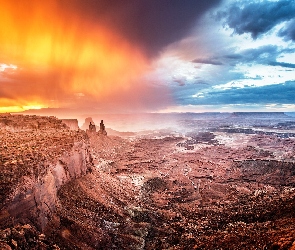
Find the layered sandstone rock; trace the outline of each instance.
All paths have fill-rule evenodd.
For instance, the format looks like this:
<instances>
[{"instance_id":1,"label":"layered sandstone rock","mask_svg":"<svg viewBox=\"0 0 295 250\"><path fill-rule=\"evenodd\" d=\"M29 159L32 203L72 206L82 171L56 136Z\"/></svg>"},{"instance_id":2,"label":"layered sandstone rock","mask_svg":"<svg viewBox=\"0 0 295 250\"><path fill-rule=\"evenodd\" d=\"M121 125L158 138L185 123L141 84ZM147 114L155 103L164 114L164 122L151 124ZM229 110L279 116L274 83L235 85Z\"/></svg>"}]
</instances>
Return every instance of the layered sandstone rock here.
<instances>
[{"instance_id":1,"label":"layered sandstone rock","mask_svg":"<svg viewBox=\"0 0 295 250\"><path fill-rule=\"evenodd\" d=\"M0 119L0 139L1 183L0 246L4 248L27 249L40 247L56 249L57 244L62 249L295 249L295 190L294 155L295 137L282 138L275 134L257 134L247 130L235 130L231 131L215 130L191 133L187 138L164 134L156 134L145 137L134 137L126 139L118 137L93 135L88 137L83 131L71 131L58 120L54 118L8 116Z\"/></svg>"},{"instance_id":2,"label":"layered sandstone rock","mask_svg":"<svg viewBox=\"0 0 295 250\"><path fill-rule=\"evenodd\" d=\"M107 134L104 123L103 124L103 120L101 120L100 124L100 128L98 132L99 135L103 135L106 136Z\"/></svg>"},{"instance_id":3,"label":"layered sandstone rock","mask_svg":"<svg viewBox=\"0 0 295 250\"><path fill-rule=\"evenodd\" d=\"M85 117L85 122L83 124L81 128L82 129L85 131L88 129L89 129L90 122L91 124L95 124L92 118L91 117L87 117L86 119Z\"/></svg>"},{"instance_id":4,"label":"layered sandstone rock","mask_svg":"<svg viewBox=\"0 0 295 250\"><path fill-rule=\"evenodd\" d=\"M1 126L0 133L1 143L0 147L1 175L1 186L0 184L1 204L0 221L2 227L12 223L34 221L34 224L42 231L46 230L50 221L54 221L56 208L59 203L57 196L57 192L60 187L71 180L81 177L91 170L92 166L92 161L89 150L85 132L81 131L71 131L59 120L55 118L28 116L1 116L0 121Z\"/></svg>"}]
</instances>

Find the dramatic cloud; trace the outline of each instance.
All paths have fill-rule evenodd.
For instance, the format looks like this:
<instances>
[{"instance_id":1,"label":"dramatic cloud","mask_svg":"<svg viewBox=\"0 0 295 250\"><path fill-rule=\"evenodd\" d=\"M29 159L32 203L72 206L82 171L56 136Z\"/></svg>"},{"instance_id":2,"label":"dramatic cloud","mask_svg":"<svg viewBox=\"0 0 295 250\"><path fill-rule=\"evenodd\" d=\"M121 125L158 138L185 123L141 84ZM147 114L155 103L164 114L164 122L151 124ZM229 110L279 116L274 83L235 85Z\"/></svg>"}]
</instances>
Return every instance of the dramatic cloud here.
<instances>
[{"instance_id":1,"label":"dramatic cloud","mask_svg":"<svg viewBox=\"0 0 295 250\"><path fill-rule=\"evenodd\" d=\"M253 39L255 39L261 35L269 31L278 24L282 22L287 21L294 18L295 8L295 2L292 0L281 0L279 1L255 1L250 3L247 1L237 1L232 4L224 11L220 11L217 16L219 20L223 20L225 23L227 25L234 30L234 32L240 35L246 33L250 33Z\"/></svg>"},{"instance_id":2,"label":"dramatic cloud","mask_svg":"<svg viewBox=\"0 0 295 250\"><path fill-rule=\"evenodd\" d=\"M144 109L155 108L156 104L161 105L169 101L169 95L163 95L159 99L157 94L165 92L163 88L145 83L142 78L145 73L151 70L151 61L168 45L187 35L201 15L214 5L218 4L221 0L205 1L186 0L182 1L174 0L132 0L128 1L114 0L52 0L44 1L34 0L26 1L22 0L16 1L0 0L1 9L0 22L0 65L15 65L16 69L12 72L9 68L0 67L0 83L1 87L0 104L2 110L22 110L28 107L62 107L101 106L114 109L116 105L121 108L125 107L127 112L138 106ZM167 100L162 100L167 96Z\"/></svg>"},{"instance_id":3,"label":"dramatic cloud","mask_svg":"<svg viewBox=\"0 0 295 250\"><path fill-rule=\"evenodd\" d=\"M155 55L167 45L180 39L187 35L191 28L193 28L197 19L201 17L207 10L221 2L221 0L202 1L188 0L130 0L126 1L116 0L88 0L84 1L78 0L64 0L62 3L64 7L73 11L78 12L85 17L90 18L95 22L102 23L109 28L142 48L150 55Z\"/></svg>"},{"instance_id":4,"label":"dramatic cloud","mask_svg":"<svg viewBox=\"0 0 295 250\"><path fill-rule=\"evenodd\" d=\"M203 58L199 58L201 59L195 59L191 62L202 64L206 64L217 65L222 65L222 63L214 58L207 58L209 59Z\"/></svg>"},{"instance_id":5,"label":"dramatic cloud","mask_svg":"<svg viewBox=\"0 0 295 250\"><path fill-rule=\"evenodd\" d=\"M73 100L76 93L83 93L91 99L105 99L116 93L126 89L132 89L133 80L147 70L147 60L141 51L123 38L97 23L90 22L83 17L60 8L59 1L50 1L42 2L33 0L29 2L23 1L14 2L8 1L1 1L2 12L0 18L2 24L0 28L0 61L8 65L12 64L18 66L14 72L8 72L4 70L0 76L1 86L5 91L6 96L0 96L1 107L3 98L10 97L11 101L20 103L20 109L30 105L47 106L51 102L58 106L70 105L69 100Z\"/></svg>"},{"instance_id":6,"label":"dramatic cloud","mask_svg":"<svg viewBox=\"0 0 295 250\"><path fill-rule=\"evenodd\" d=\"M237 55L238 61L237 59L238 62L249 63L253 63L268 64L269 61L275 61L277 57L280 52L278 47L274 45L266 45L256 48L243 50Z\"/></svg>"},{"instance_id":7,"label":"dramatic cloud","mask_svg":"<svg viewBox=\"0 0 295 250\"><path fill-rule=\"evenodd\" d=\"M283 54L287 51L289 52L293 50L279 48L278 46L272 45L266 45L253 49L242 50L239 54L237 54L225 55L224 58L231 63L243 63L258 64L274 66L279 66L287 68L294 68L295 64L291 63L279 62L276 60Z\"/></svg>"},{"instance_id":8,"label":"dramatic cloud","mask_svg":"<svg viewBox=\"0 0 295 250\"><path fill-rule=\"evenodd\" d=\"M268 64L272 66L279 66L287 68L295 68L295 64L291 63L277 62L269 62Z\"/></svg>"},{"instance_id":9,"label":"dramatic cloud","mask_svg":"<svg viewBox=\"0 0 295 250\"><path fill-rule=\"evenodd\" d=\"M270 102L269 95L278 106L289 108L294 107L295 99L290 97L294 94L295 54L295 2L284 0L253 0L249 1L231 0L181 0L54 0L42 1L36 0L24 1L0 0L1 11L0 23L0 112L13 111L49 107L49 110L78 110L83 113L92 112L139 112L164 110L168 107L174 107L180 111L182 106L215 105L223 109L235 104L239 107L246 103L256 105Z\"/></svg>"},{"instance_id":10,"label":"dramatic cloud","mask_svg":"<svg viewBox=\"0 0 295 250\"><path fill-rule=\"evenodd\" d=\"M291 21L283 28L279 31L279 36L283 37L287 40L290 40L295 41L295 18L293 18L292 21Z\"/></svg>"},{"instance_id":11,"label":"dramatic cloud","mask_svg":"<svg viewBox=\"0 0 295 250\"><path fill-rule=\"evenodd\" d=\"M202 105L219 105L242 104L249 104L253 103L263 105L274 103L294 104L295 86L295 81L291 81L283 84L279 84L256 87L234 88L223 90L218 89L216 90L212 90L203 95L200 93L194 97L194 100L190 100L190 102L185 104Z\"/></svg>"},{"instance_id":12,"label":"dramatic cloud","mask_svg":"<svg viewBox=\"0 0 295 250\"><path fill-rule=\"evenodd\" d=\"M216 56L215 58L210 58L196 59L191 62L202 64L221 65L228 64L234 66L241 63L246 64L258 64L274 66L279 66L287 68L294 68L295 64L291 63L281 62L276 61L282 54L295 52L295 49L289 49L281 48L275 45L265 45L256 48L243 50L239 50L239 52L228 54Z\"/></svg>"}]
</instances>

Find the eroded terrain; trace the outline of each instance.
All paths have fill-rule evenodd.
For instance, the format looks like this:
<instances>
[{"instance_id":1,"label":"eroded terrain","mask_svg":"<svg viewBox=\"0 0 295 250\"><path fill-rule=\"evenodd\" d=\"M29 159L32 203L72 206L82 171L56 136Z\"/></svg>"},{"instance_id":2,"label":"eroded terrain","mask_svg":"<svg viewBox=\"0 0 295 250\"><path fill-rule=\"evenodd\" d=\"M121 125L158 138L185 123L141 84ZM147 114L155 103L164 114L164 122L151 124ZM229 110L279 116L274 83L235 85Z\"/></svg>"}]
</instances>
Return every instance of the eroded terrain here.
<instances>
[{"instance_id":1,"label":"eroded terrain","mask_svg":"<svg viewBox=\"0 0 295 250\"><path fill-rule=\"evenodd\" d=\"M295 249L295 168L294 159L295 139L292 134L294 128L293 123L274 123L267 127L261 125L255 128L216 126L208 131L193 131L185 136L169 133L134 136L124 138L113 136L103 136L95 134L86 135L87 148L91 156L91 171L86 171L83 175L71 178L56 188L56 205L47 211L48 222L44 228L26 218L14 218L10 224L5 216L5 229L2 225L1 241L8 247L20 246L24 245L37 248L38 244L63 249ZM27 230L35 232L33 236L25 237ZM78 133L83 135L83 130Z\"/></svg>"}]
</instances>

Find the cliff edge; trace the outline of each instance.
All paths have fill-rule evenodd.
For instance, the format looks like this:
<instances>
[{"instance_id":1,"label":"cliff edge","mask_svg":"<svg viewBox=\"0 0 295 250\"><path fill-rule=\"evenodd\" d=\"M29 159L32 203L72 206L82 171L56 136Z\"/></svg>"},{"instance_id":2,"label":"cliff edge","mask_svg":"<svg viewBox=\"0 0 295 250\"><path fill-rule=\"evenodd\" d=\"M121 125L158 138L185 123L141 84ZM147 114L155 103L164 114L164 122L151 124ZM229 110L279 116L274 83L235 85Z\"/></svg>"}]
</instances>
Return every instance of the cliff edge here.
<instances>
[{"instance_id":1,"label":"cliff edge","mask_svg":"<svg viewBox=\"0 0 295 250\"><path fill-rule=\"evenodd\" d=\"M0 185L0 224L2 229L13 226L19 223L24 224L28 223L36 227L40 232L44 232L52 227L53 223L55 226L60 222L55 212L60 203L57 194L60 187L72 180L82 176L91 171L92 167L92 159L89 150L88 140L85 132L81 130L73 131L60 120L54 117L11 115L7 114L0 117L0 159L1 171L0 176L1 180Z\"/></svg>"}]
</instances>

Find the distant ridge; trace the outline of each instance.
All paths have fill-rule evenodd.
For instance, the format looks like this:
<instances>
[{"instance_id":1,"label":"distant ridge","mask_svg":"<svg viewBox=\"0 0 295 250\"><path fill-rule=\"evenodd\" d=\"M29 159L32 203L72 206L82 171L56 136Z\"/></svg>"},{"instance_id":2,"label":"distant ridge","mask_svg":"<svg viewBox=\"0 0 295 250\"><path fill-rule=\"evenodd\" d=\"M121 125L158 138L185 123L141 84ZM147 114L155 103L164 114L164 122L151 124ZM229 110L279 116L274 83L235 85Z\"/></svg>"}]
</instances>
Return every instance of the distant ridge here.
<instances>
[{"instance_id":1,"label":"distant ridge","mask_svg":"<svg viewBox=\"0 0 295 250\"><path fill-rule=\"evenodd\" d=\"M290 117L295 117L295 112L285 112L286 115Z\"/></svg>"},{"instance_id":2,"label":"distant ridge","mask_svg":"<svg viewBox=\"0 0 295 250\"><path fill-rule=\"evenodd\" d=\"M284 112L233 112L230 117L232 118L237 117L247 117L252 118L250 117L257 118L271 118L275 117L280 118L288 118L288 114L287 116Z\"/></svg>"}]
</instances>

